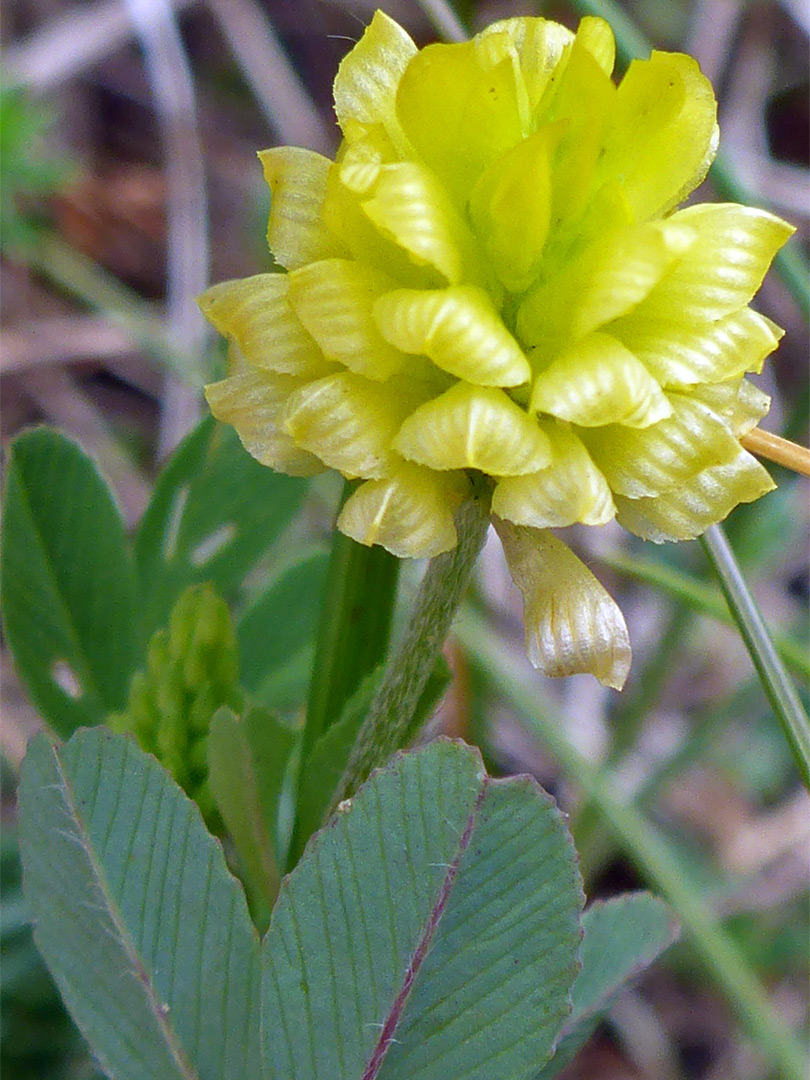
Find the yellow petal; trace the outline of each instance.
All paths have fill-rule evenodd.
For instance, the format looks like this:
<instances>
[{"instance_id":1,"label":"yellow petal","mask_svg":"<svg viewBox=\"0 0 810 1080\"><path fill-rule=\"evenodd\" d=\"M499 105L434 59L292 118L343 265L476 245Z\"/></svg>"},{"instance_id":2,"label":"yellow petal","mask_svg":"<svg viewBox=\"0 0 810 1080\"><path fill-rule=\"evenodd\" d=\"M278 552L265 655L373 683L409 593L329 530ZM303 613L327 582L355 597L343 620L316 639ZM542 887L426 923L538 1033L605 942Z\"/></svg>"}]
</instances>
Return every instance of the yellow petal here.
<instances>
[{"instance_id":1,"label":"yellow petal","mask_svg":"<svg viewBox=\"0 0 810 1080\"><path fill-rule=\"evenodd\" d=\"M592 244L561 270L552 274L530 291L519 310L517 320L518 337L527 344L554 343L582 337L603 325L628 313L645 299L694 239L691 231L666 223L657 223L616 230Z\"/></svg>"},{"instance_id":2,"label":"yellow petal","mask_svg":"<svg viewBox=\"0 0 810 1080\"><path fill-rule=\"evenodd\" d=\"M740 382L737 398L730 420L732 429L737 438L741 438L756 426L763 417L768 413L771 403L771 398L744 377Z\"/></svg>"},{"instance_id":3,"label":"yellow petal","mask_svg":"<svg viewBox=\"0 0 810 1080\"><path fill-rule=\"evenodd\" d=\"M393 281L384 274L358 262L334 259L313 263L290 274L289 301L299 319L329 359L339 361L351 370L374 380L384 381L403 368L409 359L383 338L372 315L374 300L394 286Z\"/></svg>"},{"instance_id":4,"label":"yellow petal","mask_svg":"<svg viewBox=\"0 0 810 1080\"><path fill-rule=\"evenodd\" d=\"M345 187L358 194L365 194L371 192L379 178L382 165L395 163L398 159L396 151L384 130L376 126L351 144L343 144L338 170L340 181Z\"/></svg>"},{"instance_id":5,"label":"yellow petal","mask_svg":"<svg viewBox=\"0 0 810 1080\"><path fill-rule=\"evenodd\" d=\"M550 414L585 427L594 427L616 423L645 428L671 414L672 407L658 384L639 361L618 341L606 334L596 333L582 340L556 359L536 377L531 402L532 410Z\"/></svg>"},{"instance_id":6,"label":"yellow petal","mask_svg":"<svg viewBox=\"0 0 810 1080\"><path fill-rule=\"evenodd\" d=\"M699 471L731 460L737 456L740 447L726 423L706 404L692 397L673 393L668 396L673 409L673 415L643 430L617 425L583 431L582 438L614 492L633 498L656 496L688 481Z\"/></svg>"},{"instance_id":7,"label":"yellow petal","mask_svg":"<svg viewBox=\"0 0 810 1080\"><path fill-rule=\"evenodd\" d=\"M745 307L713 322L679 321L675 310L669 320L646 318L637 311L611 324L610 332L625 344L663 386L688 386L698 383L720 382L746 372L760 372L765 358L776 348L784 332L773 322L749 308Z\"/></svg>"},{"instance_id":8,"label":"yellow petal","mask_svg":"<svg viewBox=\"0 0 810 1080\"><path fill-rule=\"evenodd\" d=\"M516 78L516 59L507 48L491 49L491 40L482 48L472 41L463 44L431 45L419 51L410 63L400 82L397 94L397 114L404 130L420 159L427 164L454 195L459 206L463 205L476 178L488 165L527 134L522 125Z\"/></svg>"},{"instance_id":9,"label":"yellow petal","mask_svg":"<svg viewBox=\"0 0 810 1080\"><path fill-rule=\"evenodd\" d=\"M526 289L537 275L551 219L551 149L559 137L556 129L547 125L494 162L480 177L472 192L469 209L474 228L484 246L498 276L507 289L516 292Z\"/></svg>"},{"instance_id":10,"label":"yellow petal","mask_svg":"<svg viewBox=\"0 0 810 1080\"><path fill-rule=\"evenodd\" d=\"M378 9L360 40L344 58L339 67L334 84L334 102L338 121L345 136L350 141L363 134L369 125L382 124L404 156L409 150L395 112L396 91L402 75L417 50L409 35L392 19Z\"/></svg>"},{"instance_id":11,"label":"yellow petal","mask_svg":"<svg viewBox=\"0 0 810 1080\"><path fill-rule=\"evenodd\" d=\"M712 524L721 521L741 502L751 502L776 487L769 475L754 457L740 448L738 454L729 461L705 469L685 483L658 497L634 499L616 495L617 520L626 528L640 537L658 542L691 539L700 535Z\"/></svg>"},{"instance_id":12,"label":"yellow petal","mask_svg":"<svg viewBox=\"0 0 810 1080\"><path fill-rule=\"evenodd\" d=\"M645 319L675 320L686 327L693 322L719 319L745 306L756 293L775 254L795 229L767 211L731 204L700 204L679 211L668 220L674 225L685 225L695 233L696 239L670 272L638 307L637 314Z\"/></svg>"},{"instance_id":13,"label":"yellow petal","mask_svg":"<svg viewBox=\"0 0 810 1080\"><path fill-rule=\"evenodd\" d=\"M270 249L279 264L287 269L293 269L315 260L348 255L347 249L327 227L322 218L322 210L326 192L327 175L332 165L328 159L312 151L295 147L276 147L259 153L265 179L271 189L271 202L267 238Z\"/></svg>"},{"instance_id":14,"label":"yellow petal","mask_svg":"<svg viewBox=\"0 0 810 1080\"><path fill-rule=\"evenodd\" d=\"M596 467L583 444L567 425L551 421L541 422L541 428L549 438L552 456L550 464L540 471L528 475L507 477L498 481L492 497L492 512L516 524L538 528L565 527L578 522L589 525L602 525L616 515L611 492L605 478Z\"/></svg>"},{"instance_id":15,"label":"yellow petal","mask_svg":"<svg viewBox=\"0 0 810 1080\"><path fill-rule=\"evenodd\" d=\"M602 684L618 690L624 685L631 663L631 649L626 625L620 610L604 588L567 546L547 531L519 527L495 517L493 522L502 542L511 576L523 595L528 656L532 664L548 676L564 676L581 673L593 674Z\"/></svg>"},{"instance_id":16,"label":"yellow petal","mask_svg":"<svg viewBox=\"0 0 810 1080\"><path fill-rule=\"evenodd\" d=\"M576 38L591 54L608 77L612 74L615 61L615 39L610 25L602 18L591 16L587 16L581 19L576 32Z\"/></svg>"},{"instance_id":17,"label":"yellow petal","mask_svg":"<svg viewBox=\"0 0 810 1080\"><path fill-rule=\"evenodd\" d=\"M428 558L456 547L457 537L453 512L460 501L459 482L469 486L464 477L458 474L439 474L404 461L383 479L366 481L355 491L343 507L337 523L339 530L364 545L380 544L397 557ZM447 483L451 475L454 482Z\"/></svg>"},{"instance_id":18,"label":"yellow petal","mask_svg":"<svg viewBox=\"0 0 810 1080\"><path fill-rule=\"evenodd\" d=\"M516 53L520 78L522 83L521 94L526 97L529 116L534 117L541 99L549 87L550 80L556 71L566 48L573 41L574 35L561 24L538 17L514 17L494 22L476 37L483 42L490 36L508 37Z\"/></svg>"},{"instance_id":19,"label":"yellow petal","mask_svg":"<svg viewBox=\"0 0 810 1080\"><path fill-rule=\"evenodd\" d=\"M346 477L379 478L390 469L392 458L390 452L392 438L400 426L410 404L381 384L373 382L351 372L342 372L300 387L290 396L281 419L281 426L295 441L297 445L315 454L327 465L339 471Z\"/></svg>"},{"instance_id":20,"label":"yellow petal","mask_svg":"<svg viewBox=\"0 0 810 1080\"><path fill-rule=\"evenodd\" d=\"M288 302L289 279L287 274L262 274L247 278L219 283L206 291L198 300L202 312L219 332L234 339L248 365L257 369L318 378L335 369L333 365L327 362L317 344L302 326Z\"/></svg>"},{"instance_id":21,"label":"yellow petal","mask_svg":"<svg viewBox=\"0 0 810 1080\"><path fill-rule=\"evenodd\" d=\"M696 386L690 390L691 396L703 402L720 415L733 433L738 439L750 431L769 410L771 401L770 397L752 384L748 379L740 378L720 383Z\"/></svg>"},{"instance_id":22,"label":"yellow petal","mask_svg":"<svg viewBox=\"0 0 810 1080\"><path fill-rule=\"evenodd\" d=\"M233 426L245 448L260 463L293 476L310 476L322 471L324 467L320 460L311 454L297 447L291 437L278 427L278 418L290 394L302 385L302 380L288 375L268 374L264 372L246 371L207 386L205 393L213 415L219 420Z\"/></svg>"},{"instance_id":23,"label":"yellow petal","mask_svg":"<svg viewBox=\"0 0 810 1080\"><path fill-rule=\"evenodd\" d=\"M374 305L374 315L381 332L389 343L406 353L425 355L446 372L483 386L515 386L528 382L531 376L531 368L519 345L506 329L487 292L474 286L456 286L441 290L398 290L381 297Z\"/></svg>"},{"instance_id":24,"label":"yellow petal","mask_svg":"<svg viewBox=\"0 0 810 1080\"><path fill-rule=\"evenodd\" d=\"M421 406L404 423L392 445L408 459L438 470L474 468L490 475L515 475L536 471L548 462L550 455L548 440L534 420L500 390L461 382L437 398Z\"/></svg>"},{"instance_id":25,"label":"yellow petal","mask_svg":"<svg viewBox=\"0 0 810 1080\"><path fill-rule=\"evenodd\" d=\"M453 207L442 188L428 170L412 161L383 166L372 197L362 202L362 209L384 237L392 240L409 254L417 264L434 267L449 284L458 284L464 279L478 281L483 275L474 239L469 229Z\"/></svg>"},{"instance_id":26,"label":"yellow petal","mask_svg":"<svg viewBox=\"0 0 810 1080\"><path fill-rule=\"evenodd\" d=\"M360 194L342 181L343 163L334 166L327 178L327 190L323 210L323 218L328 227L340 240L355 259L387 274L399 284L411 287L429 287L445 284L445 276L428 264L417 265L406 250L397 243L391 235L382 235L365 212L363 204L373 191L379 179L380 166L361 161L354 172L349 168L349 173L360 186ZM361 183L360 174L372 170ZM356 144L348 150L353 154L360 144Z\"/></svg>"},{"instance_id":27,"label":"yellow petal","mask_svg":"<svg viewBox=\"0 0 810 1080\"><path fill-rule=\"evenodd\" d=\"M653 52L649 60L633 60L618 88L612 122L600 166L600 173L605 179L616 176L620 181L639 221L663 214L682 201L704 177L717 149L716 104L711 84L702 74L696 61L682 54Z\"/></svg>"},{"instance_id":28,"label":"yellow petal","mask_svg":"<svg viewBox=\"0 0 810 1080\"><path fill-rule=\"evenodd\" d=\"M554 77L554 85L542 102L540 115L545 123L554 122L564 130L553 161L553 215L555 220L562 223L568 218L578 216L585 207L592 192L596 167L603 149L605 128L614 106L616 88L588 47L587 36L579 32Z\"/></svg>"}]
</instances>

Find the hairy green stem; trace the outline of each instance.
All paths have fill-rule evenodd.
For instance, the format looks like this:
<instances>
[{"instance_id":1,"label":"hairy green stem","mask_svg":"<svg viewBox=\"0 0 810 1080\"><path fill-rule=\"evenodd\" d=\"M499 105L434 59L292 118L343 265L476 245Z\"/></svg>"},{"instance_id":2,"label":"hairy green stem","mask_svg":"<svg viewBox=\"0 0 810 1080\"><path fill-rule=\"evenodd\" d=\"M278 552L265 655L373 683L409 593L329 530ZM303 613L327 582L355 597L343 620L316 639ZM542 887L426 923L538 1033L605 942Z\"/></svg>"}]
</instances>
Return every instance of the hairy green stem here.
<instances>
[{"instance_id":1,"label":"hairy green stem","mask_svg":"<svg viewBox=\"0 0 810 1080\"><path fill-rule=\"evenodd\" d=\"M795 687L784 668L772 642L762 616L746 582L721 526L713 524L701 538L705 552L717 575L732 615L751 657L767 697L784 732L803 783L810 789L810 720L804 710Z\"/></svg>"},{"instance_id":2,"label":"hairy green stem","mask_svg":"<svg viewBox=\"0 0 810 1080\"><path fill-rule=\"evenodd\" d=\"M771 1004L765 992L731 937L673 856L666 841L632 804L625 803L617 796L613 777L593 767L565 737L565 721L543 700L536 687L527 686L525 674L501 644L494 641L482 617L469 611L458 625L457 634L473 665L483 673L491 687L513 706L524 729L538 739L597 806L607 826L650 883L673 905L693 946L757 1046L785 1080L805 1080L807 1073L801 1048Z\"/></svg>"},{"instance_id":3,"label":"hairy green stem","mask_svg":"<svg viewBox=\"0 0 810 1080\"><path fill-rule=\"evenodd\" d=\"M372 703L333 801L333 808L343 799L352 795L374 769L384 764L402 745L410 728L411 720L468 585L478 556L485 539L489 520L487 507L475 498L466 502L457 516L458 544L454 549L433 559L429 565L419 589L411 616Z\"/></svg>"}]
</instances>

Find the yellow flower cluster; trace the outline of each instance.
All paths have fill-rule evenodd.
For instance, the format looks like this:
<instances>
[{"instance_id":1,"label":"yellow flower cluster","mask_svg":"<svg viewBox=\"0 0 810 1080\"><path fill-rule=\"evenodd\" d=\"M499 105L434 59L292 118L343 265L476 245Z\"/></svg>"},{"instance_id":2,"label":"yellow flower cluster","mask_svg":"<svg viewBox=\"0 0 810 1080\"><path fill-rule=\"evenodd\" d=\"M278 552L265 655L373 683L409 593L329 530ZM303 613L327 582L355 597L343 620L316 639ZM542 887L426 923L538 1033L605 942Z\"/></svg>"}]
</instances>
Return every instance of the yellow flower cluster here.
<instances>
[{"instance_id":1,"label":"yellow flower cluster","mask_svg":"<svg viewBox=\"0 0 810 1080\"><path fill-rule=\"evenodd\" d=\"M495 23L468 43L418 48L399 26L380 12L342 63L333 90L344 140L335 162L307 150L283 147L259 154L273 195L267 240L284 272L215 285L200 301L205 315L232 343L229 378L206 388L214 416L234 425L248 451L270 467L299 476L330 468L363 481L344 506L337 526L362 544L380 543L398 556L429 557L456 545L454 512L473 489L486 492L514 579L524 594L530 657L550 675L589 670L610 686L623 684L631 653L622 614L596 579L549 529L574 524L601 525L615 517L635 534L658 541L691 537L773 486L769 476L738 440L767 411L767 399L744 379L776 347L782 331L747 306L791 227L766 212L729 204L675 208L704 177L717 147L716 105L711 87L691 57L657 52L632 64L618 86L612 80L614 37L604 20L584 18L576 33L543 18L514 18Z\"/></svg>"}]
</instances>

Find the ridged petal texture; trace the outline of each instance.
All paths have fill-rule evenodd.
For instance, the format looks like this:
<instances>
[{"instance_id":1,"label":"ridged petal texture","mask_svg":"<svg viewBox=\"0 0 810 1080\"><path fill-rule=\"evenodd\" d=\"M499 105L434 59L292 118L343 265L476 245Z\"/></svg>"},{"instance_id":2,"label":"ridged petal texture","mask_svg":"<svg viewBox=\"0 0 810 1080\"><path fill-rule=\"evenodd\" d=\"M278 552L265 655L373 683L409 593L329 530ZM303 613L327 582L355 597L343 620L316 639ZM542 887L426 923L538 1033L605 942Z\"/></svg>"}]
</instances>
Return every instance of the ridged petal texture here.
<instances>
[{"instance_id":1,"label":"ridged petal texture","mask_svg":"<svg viewBox=\"0 0 810 1080\"><path fill-rule=\"evenodd\" d=\"M246 363L253 369L313 378L321 377L334 368L292 310L288 301L290 277L279 274L263 274L249 278L221 283L208 290L200 300L202 311L217 330L230 337L237 346Z\"/></svg>"},{"instance_id":2,"label":"ridged petal texture","mask_svg":"<svg viewBox=\"0 0 810 1080\"><path fill-rule=\"evenodd\" d=\"M631 499L616 495L617 516L620 523L640 537L658 542L691 539L701 535L710 524L722 519L739 503L753 501L774 488L774 484L767 472L752 455L741 448L731 459L698 471L689 481L656 498L646 497Z\"/></svg>"},{"instance_id":3,"label":"ridged petal texture","mask_svg":"<svg viewBox=\"0 0 810 1080\"><path fill-rule=\"evenodd\" d=\"M330 230L322 214L331 162L326 158L314 152L294 147L276 147L259 154L265 177L271 192L272 205L267 234L270 249L279 264L290 271L311 261L346 254L345 248Z\"/></svg>"},{"instance_id":4,"label":"ridged petal texture","mask_svg":"<svg viewBox=\"0 0 810 1080\"><path fill-rule=\"evenodd\" d=\"M531 369L523 350L505 327L486 292L473 286L457 286L442 290L397 290L383 297L375 304L374 314L384 337L403 352L426 356L438 366L451 374L482 386L517 386L529 382Z\"/></svg>"},{"instance_id":5,"label":"ridged petal texture","mask_svg":"<svg viewBox=\"0 0 810 1080\"><path fill-rule=\"evenodd\" d=\"M470 494L487 499L511 538L511 566L526 596L532 656L548 671L589 670L610 685L618 685L627 653L626 632L603 589L547 529L618 522L652 540L691 538L773 485L739 441L767 411L768 399L744 378L760 371L783 331L748 306L792 227L765 211L732 204L678 206L704 177L717 149L715 94L694 59L656 51L614 82L615 42L607 22L587 16L575 32L547 19L520 17L497 21L464 44L417 46L391 18L379 11L341 63L334 85L335 109L344 138L335 162L308 150L280 146L259 154L272 195L267 240L282 274L263 274L214 286L199 300L204 313L231 344L231 374L207 389L212 411L236 428L249 453L274 468L300 476L328 467L362 482L344 506L337 527L362 544L381 544L400 557L430 557L456 545L455 512Z\"/></svg>"},{"instance_id":6,"label":"ridged petal texture","mask_svg":"<svg viewBox=\"0 0 810 1080\"><path fill-rule=\"evenodd\" d=\"M563 352L535 379L532 397L532 408L587 427L600 427L607 424L620 423L635 428L647 428L670 415L672 408L661 388L638 359L617 340L606 334L594 333Z\"/></svg>"},{"instance_id":7,"label":"ridged petal texture","mask_svg":"<svg viewBox=\"0 0 810 1080\"><path fill-rule=\"evenodd\" d=\"M377 478L385 475L393 462L390 451L391 441L408 409L407 399L392 394L382 385L350 372L343 372L302 386L292 392L287 401L281 419L281 426L299 445L320 457L324 463L349 477Z\"/></svg>"},{"instance_id":8,"label":"ridged petal texture","mask_svg":"<svg viewBox=\"0 0 810 1080\"><path fill-rule=\"evenodd\" d=\"M539 528L564 527L579 522L591 525L603 525L616 515L610 487L604 475L595 465L582 442L568 425L551 421L541 425L551 446L551 460L544 468L534 473L501 479L493 492L492 509L494 513L515 523Z\"/></svg>"},{"instance_id":9,"label":"ridged petal texture","mask_svg":"<svg viewBox=\"0 0 810 1080\"><path fill-rule=\"evenodd\" d=\"M382 381L403 370L407 363L407 357L383 338L372 315L374 300L392 288L392 282L385 274L356 261L332 259L310 264L289 275L290 287L289 299L296 316L320 347L325 357L342 363L348 368L373 380Z\"/></svg>"},{"instance_id":10,"label":"ridged petal texture","mask_svg":"<svg viewBox=\"0 0 810 1080\"><path fill-rule=\"evenodd\" d=\"M518 475L534 471L547 463L550 456L548 440L535 422L501 390L460 382L439 397L419 407L403 424L394 442L395 448L405 457L438 470L471 468L495 476Z\"/></svg>"},{"instance_id":11,"label":"ridged petal texture","mask_svg":"<svg viewBox=\"0 0 810 1080\"><path fill-rule=\"evenodd\" d=\"M365 545L381 544L397 556L431 557L456 547L457 536L454 520L454 509L469 490L469 484L462 473L438 473L405 461L383 479L366 481L353 493L344 506L338 520L338 527L347 535Z\"/></svg>"},{"instance_id":12,"label":"ridged petal texture","mask_svg":"<svg viewBox=\"0 0 810 1080\"><path fill-rule=\"evenodd\" d=\"M321 459L298 446L291 436L279 427L279 416L291 393L302 385L302 380L288 375L267 373L247 370L230 376L224 380L206 387L206 397L215 418L234 427L247 451L261 463L292 476L307 476L315 474L325 469Z\"/></svg>"}]
</instances>

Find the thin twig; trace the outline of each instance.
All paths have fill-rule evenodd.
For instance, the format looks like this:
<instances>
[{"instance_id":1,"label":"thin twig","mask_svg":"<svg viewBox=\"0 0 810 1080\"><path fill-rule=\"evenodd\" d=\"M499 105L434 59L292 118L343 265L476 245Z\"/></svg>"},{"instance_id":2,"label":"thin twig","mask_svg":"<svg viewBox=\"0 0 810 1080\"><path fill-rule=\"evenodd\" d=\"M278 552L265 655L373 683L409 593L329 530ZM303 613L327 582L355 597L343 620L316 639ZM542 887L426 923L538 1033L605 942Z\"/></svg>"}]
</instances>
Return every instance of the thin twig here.
<instances>
[{"instance_id":1,"label":"thin twig","mask_svg":"<svg viewBox=\"0 0 810 1080\"><path fill-rule=\"evenodd\" d=\"M78 315L74 317L47 318L28 323L23 327L11 327L4 329L0 346L0 374L4 375L32 368L75 360L107 359L138 351L138 344L133 336L104 318Z\"/></svg>"},{"instance_id":2,"label":"thin twig","mask_svg":"<svg viewBox=\"0 0 810 1080\"><path fill-rule=\"evenodd\" d=\"M740 439L741 445L750 452L806 476L810 476L810 449L758 428L754 428Z\"/></svg>"}]
</instances>

